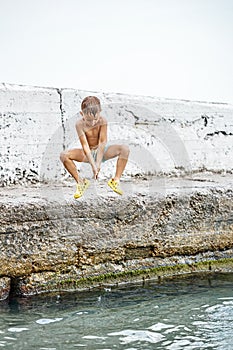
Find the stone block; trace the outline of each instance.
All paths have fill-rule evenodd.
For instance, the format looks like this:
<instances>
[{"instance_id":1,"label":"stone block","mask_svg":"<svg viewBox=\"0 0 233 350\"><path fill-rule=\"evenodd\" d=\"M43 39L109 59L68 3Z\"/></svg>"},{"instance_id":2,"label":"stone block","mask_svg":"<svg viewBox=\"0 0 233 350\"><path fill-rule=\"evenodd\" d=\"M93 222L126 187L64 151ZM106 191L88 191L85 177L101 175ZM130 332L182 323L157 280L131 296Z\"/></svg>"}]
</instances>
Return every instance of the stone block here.
<instances>
[{"instance_id":1,"label":"stone block","mask_svg":"<svg viewBox=\"0 0 233 350\"><path fill-rule=\"evenodd\" d=\"M8 277L0 277L0 301L3 300L7 299L9 295L10 291L11 283L11 279Z\"/></svg>"}]
</instances>

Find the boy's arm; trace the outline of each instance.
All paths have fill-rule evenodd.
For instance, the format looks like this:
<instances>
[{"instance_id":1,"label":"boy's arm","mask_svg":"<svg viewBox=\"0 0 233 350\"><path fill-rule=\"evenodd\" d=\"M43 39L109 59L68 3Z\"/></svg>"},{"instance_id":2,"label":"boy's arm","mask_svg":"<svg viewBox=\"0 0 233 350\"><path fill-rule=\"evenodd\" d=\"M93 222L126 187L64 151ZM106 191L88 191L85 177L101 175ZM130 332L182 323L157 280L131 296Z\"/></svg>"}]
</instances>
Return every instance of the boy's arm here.
<instances>
[{"instance_id":1,"label":"boy's arm","mask_svg":"<svg viewBox=\"0 0 233 350\"><path fill-rule=\"evenodd\" d=\"M87 158L89 163L91 164L94 175L96 177L97 172L97 168L95 162L91 153L89 145L87 141L86 136L82 127L82 124L79 122L76 123L76 128L79 138L81 145L83 149L84 153L85 154Z\"/></svg>"},{"instance_id":2,"label":"boy's arm","mask_svg":"<svg viewBox=\"0 0 233 350\"><path fill-rule=\"evenodd\" d=\"M103 118L103 122L100 129L99 140L97 156L96 163L98 171L100 170L100 165L102 161L104 153L105 146L107 142L107 122L105 118Z\"/></svg>"}]
</instances>

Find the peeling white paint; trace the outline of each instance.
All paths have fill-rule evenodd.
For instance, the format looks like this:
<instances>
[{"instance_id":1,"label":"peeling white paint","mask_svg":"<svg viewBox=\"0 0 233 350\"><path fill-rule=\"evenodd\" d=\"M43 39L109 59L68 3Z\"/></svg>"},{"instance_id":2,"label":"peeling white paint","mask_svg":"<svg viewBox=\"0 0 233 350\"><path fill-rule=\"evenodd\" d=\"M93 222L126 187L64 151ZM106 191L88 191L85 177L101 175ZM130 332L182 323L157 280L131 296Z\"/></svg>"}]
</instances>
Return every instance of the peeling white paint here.
<instances>
[{"instance_id":1,"label":"peeling white paint","mask_svg":"<svg viewBox=\"0 0 233 350\"><path fill-rule=\"evenodd\" d=\"M0 185L33 182L40 180L61 180L67 177L59 158L60 152L65 148L80 147L75 130L75 123L79 115L81 100L88 95L95 95L99 97L102 103L103 114L107 117L109 124L108 138L111 143L121 142L129 144L131 151L130 159L125 171L125 175L133 175L137 173L168 174L179 174L183 172L191 172L203 169L218 172L233 171L232 153L233 149L233 105L227 104L188 101L151 97L133 96L121 94L92 92L70 89L45 88L6 84L0 84L0 129L1 137L0 152L1 158L0 173ZM115 160L103 164L101 177L111 176L114 171ZM89 165L77 165L81 172L91 174Z\"/></svg>"}]
</instances>

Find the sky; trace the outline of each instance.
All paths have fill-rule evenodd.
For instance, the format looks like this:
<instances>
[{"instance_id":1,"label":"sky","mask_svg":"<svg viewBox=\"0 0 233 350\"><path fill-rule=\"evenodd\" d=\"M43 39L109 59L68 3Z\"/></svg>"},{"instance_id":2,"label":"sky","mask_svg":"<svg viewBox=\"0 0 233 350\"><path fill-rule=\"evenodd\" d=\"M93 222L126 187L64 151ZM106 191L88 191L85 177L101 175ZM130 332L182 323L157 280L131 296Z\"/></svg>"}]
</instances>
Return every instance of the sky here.
<instances>
[{"instance_id":1,"label":"sky","mask_svg":"<svg viewBox=\"0 0 233 350\"><path fill-rule=\"evenodd\" d=\"M180 99L233 103L233 0L6 0L0 0L0 82L7 83L49 87L70 88L92 91L112 92Z\"/></svg>"}]
</instances>

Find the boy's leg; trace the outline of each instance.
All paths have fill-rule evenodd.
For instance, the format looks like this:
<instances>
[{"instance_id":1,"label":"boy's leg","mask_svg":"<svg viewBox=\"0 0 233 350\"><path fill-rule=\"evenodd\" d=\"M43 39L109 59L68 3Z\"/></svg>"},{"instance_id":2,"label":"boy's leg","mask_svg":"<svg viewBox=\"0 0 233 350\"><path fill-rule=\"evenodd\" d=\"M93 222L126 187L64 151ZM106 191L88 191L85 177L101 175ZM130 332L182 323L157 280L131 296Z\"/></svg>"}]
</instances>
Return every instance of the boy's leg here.
<instances>
[{"instance_id":1,"label":"boy's leg","mask_svg":"<svg viewBox=\"0 0 233 350\"><path fill-rule=\"evenodd\" d=\"M73 149L71 150L63 151L60 155L60 159L62 162L67 171L69 172L76 181L78 184L80 181L81 180L76 167L74 161L83 162L86 160L85 154L84 153L82 149Z\"/></svg>"},{"instance_id":2,"label":"boy's leg","mask_svg":"<svg viewBox=\"0 0 233 350\"><path fill-rule=\"evenodd\" d=\"M80 198L88 187L89 186L89 182L87 179L83 180L82 180L78 174L77 168L76 167L74 163L74 161L83 162L87 162L87 160L84 153L82 149L75 149L71 150L65 151L61 153L60 158L66 169L72 176L76 181L77 185L76 191L74 195L75 200L76 199Z\"/></svg>"},{"instance_id":3,"label":"boy's leg","mask_svg":"<svg viewBox=\"0 0 233 350\"><path fill-rule=\"evenodd\" d=\"M128 160L129 152L129 147L126 145L110 145L104 154L104 160L108 160L114 158L118 156L117 162L115 175L113 179L116 181L119 181L122 174L124 170Z\"/></svg>"}]
</instances>

